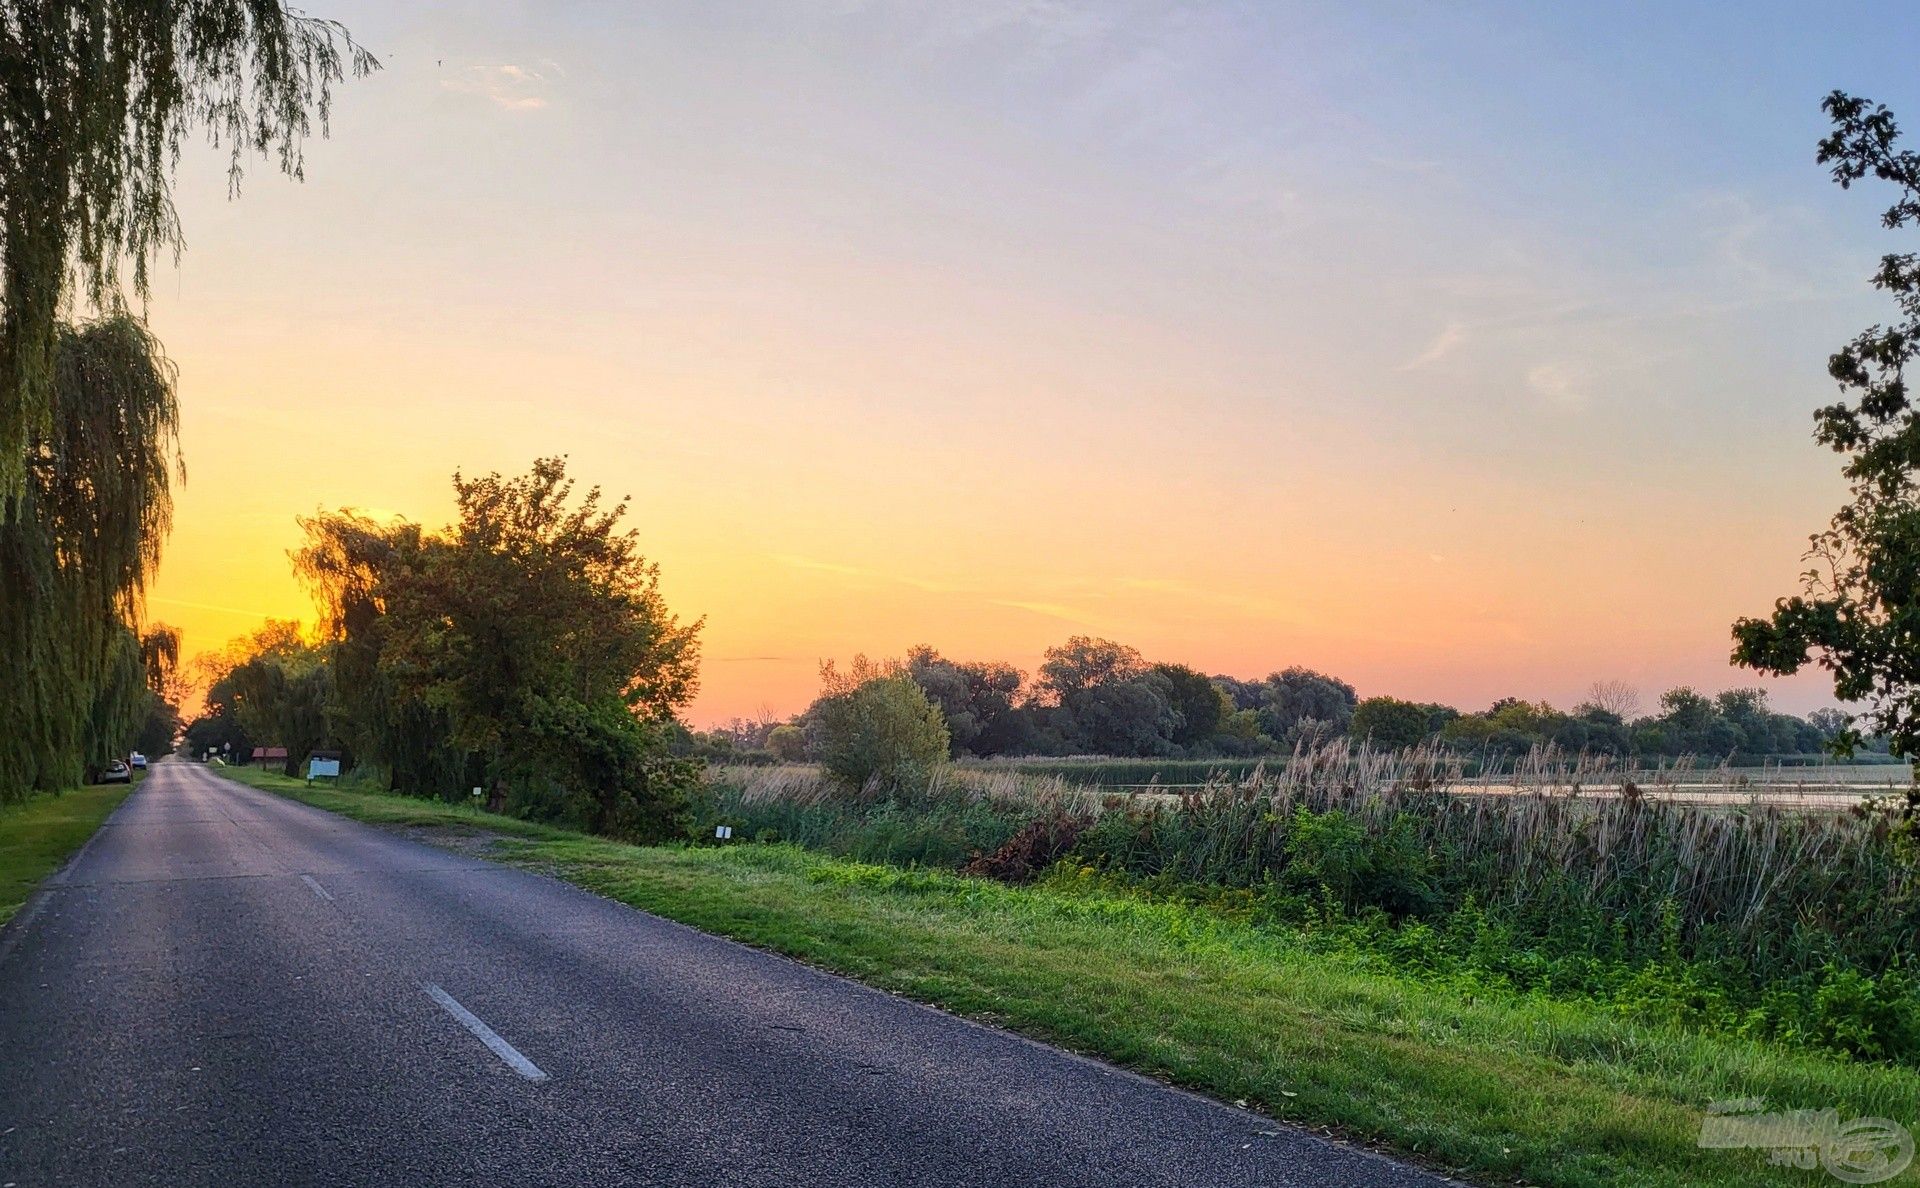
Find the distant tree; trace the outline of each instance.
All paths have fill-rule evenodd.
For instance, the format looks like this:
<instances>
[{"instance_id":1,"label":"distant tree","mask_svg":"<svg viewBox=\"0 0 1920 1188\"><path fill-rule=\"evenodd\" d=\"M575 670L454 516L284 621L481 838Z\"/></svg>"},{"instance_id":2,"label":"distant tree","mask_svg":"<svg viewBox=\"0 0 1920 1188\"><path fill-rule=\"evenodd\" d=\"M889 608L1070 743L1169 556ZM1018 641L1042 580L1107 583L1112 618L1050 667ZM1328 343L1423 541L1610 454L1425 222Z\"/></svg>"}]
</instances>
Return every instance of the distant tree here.
<instances>
[{"instance_id":1,"label":"distant tree","mask_svg":"<svg viewBox=\"0 0 1920 1188\"><path fill-rule=\"evenodd\" d=\"M1841 735L1849 726L1849 716L1836 708L1820 708L1808 715L1808 722L1821 745L1828 744Z\"/></svg>"},{"instance_id":2,"label":"distant tree","mask_svg":"<svg viewBox=\"0 0 1920 1188\"><path fill-rule=\"evenodd\" d=\"M768 750L783 762L797 762L805 758L806 750L806 739L804 730L796 725L789 723L775 727L768 736L767 742Z\"/></svg>"},{"instance_id":3,"label":"distant tree","mask_svg":"<svg viewBox=\"0 0 1920 1188\"><path fill-rule=\"evenodd\" d=\"M1718 710L1713 701L1690 687L1681 686L1667 691L1660 698L1658 720L1670 729L1683 734L1696 734L1707 729L1718 718Z\"/></svg>"},{"instance_id":4,"label":"distant tree","mask_svg":"<svg viewBox=\"0 0 1920 1188\"><path fill-rule=\"evenodd\" d=\"M1173 681L1148 665L1134 648L1107 640L1078 635L1045 653L1037 684L1040 702L1051 707L1046 713L1047 727L1066 751L1127 756L1165 755L1173 751L1181 720L1174 703Z\"/></svg>"},{"instance_id":5,"label":"distant tree","mask_svg":"<svg viewBox=\"0 0 1920 1188\"><path fill-rule=\"evenodd\" d=\"M1267 682L1258 680L1245 680L1225 675L1216 675L1211 679L1231 701L1236 710L1250 711L1259 709L1264 703L1267 690Z\"/></svg>"},{"instance_id":6,"label":"distant tree","mask_svg":"<svg viewBox=\"0 0 1920 1188\"><path fill-rule=\"evenodd\" d=\"M1387 696L1379 696L1362 700L1355 709L1350 728L1353 736L1377 748L1397 749L1416 745L1428 736L1432 709L1423 705Z\"/></svg>"},{"instance_id":7,"label":"distant tree","mask_svg":"<svg viewBox=\"0 0 1920 1188\"><path fill-rule=\"evenodd\" d=\"M1616 680L1599 680L1590 685L1584 705L1610 716L1615 721L1623 723L1631 719L1639 712L1640 700L1638 690L1627 682Z\"/></svg>"},{"instance_id":8,"label":"distant tree","mask_svg":"<svg viewBox=\"0 0 1920 1188\"><path fill-rule=\"evenodd\" d=\"M1067 733L1075 752L1132 757L1166 756L1174 751L1181 720L1175 704L1173 683L1160 672L1148 671L1130 678L1105 681L1073 693L1060 709L1067 722Z\"/></svg>"},{"instance_id":9,"label":"distant tree","mask_svg":"<svg viewBox=\"0 0 1920 1188\"><path fill-rule=\"evenodd\" d=\"M807 712L813 749L827 772L849 788L895 792L923 789L931 773L948 759L949 735L938 708L903 669L875 671L859 656L848 673L840 673L831 662L822 669L823 694Z\"/></svg>"},{"instance_id":10,"label":"distant tree","mask_svg":"<svg viewBox=\"0 0 1920 1188\"><path fill-rule=\"evenodd\" d=\"M940 709L949 729L953 754L993 755L1006 752L1018 744L1022 735L1016 712L1025 676L1012 665L996 662L954 662L943 657L931 647L921 646L910 649L905 670Z\"/></svg>"},{"instance_id":11,"label":"distant tree","mask_svg":"<svg viewBox=\"0 0 1920 1188\"><path fill-rule=\"evenodd\" d=\"M1225 717L1215 735L1215 744L1226 754L1241 756L1257 754L1273 750L1277 745L1275 741L1261 731L1258 717L1252 709L1237 709Z\"/></svg>"},{"instance_id":12,"label":"distant tree","mask_svg":"<svg viewBox=\"0 0 1920 1188\"><path fill-rule=\"evenodd\" d=\"M1109 640L1074 635L1065 644L1046 650L1039 672L1039 686L1042 692L1058 703L1065 704L1075 694L1102 684L1136 678L1148 670L1138 650Z\"/></svg>"},{"instance_id":13,"label":"distant tree","mask_svg":"<svg viewBox=\"0 0 1920 1188\"><path fill-rule=\"evenodd\" d=\"M1888 325L1871 327L1830 357L1829 368L1843 399L1817 411L1815 439L1843 456L1851 497L1825 531L1812 536L1803 594L1779 600L1767 619L1742 618L1733 627L1733 661L1767 673L1792 674L1814 657L1831 675L1840 701L1866 704L1860 720L1887 738L1895 755L1920 752L1920 599L1920 417L1909 391L1904 369L1920 357L1920 254L1886 254L1872 284L1893 296L1900 318ZM1892 183L1899 194L1881 218L1885 228L1899 230L1920 221L1920 155L1897 147L1899 133L1893 115L1883 106L1835 91L1822 104L1834 127L1820 143L1817 162L1831 166L1834 179L1844 189L1869 176ZM1861 734L1850 726L1832 740L1844 750L1858 743ZM1920 811L1920 782L1908 791L1908 814Z\"/></svg>"},{"instance_id":14,"label":"distant tree","mask_svg":"<svg viewBox=\"0 0 1920 1188\"><path fill-rule=\"evenodd\" d=\"M284 774L296 775L309 755L328 741L327 706L331 689L330 675L318 650L309 647L294 655L266 653L257 655L234 667L225 677L240 722L249 735L263 745L285 747Z\"/></svg>"},{"instance_id":15,"label":"distant tree","mask_svg":"<svg viewBox=\"0 0 1920 1188\"><path fill-rule=\"evenodd\" d=\"M1185 665L1161 663L1153 666L1152 672L1165 681L1166 695L1177 720L1170 740L1179 747L1188 748L1210 743L1233 704L1209 677Z\"/></svg>"},{"instance_id":16,"label":"distant tree","mask_svg":"<svg viewBox=\"0 0 1920 1188\"><path fill-rule=\"evenodd\" d=\"M194 757L217 756L228 759L243 760L250 756L255 743L240 723L231 699L232 693L230 685L220 681L206 692L204 712L186 726L183 742L188 753Z\"/></svg>"},{"instance_id":17,"label":"distant tree","mask_svg":"<svg viewBox=\"0 0 1920 1188\"><path fill-rule=\"evenodd\" d=\"M134 739L134 749L150 756L158 756L172 753L182 725L182 720L176 707L158 695L149 692L147 715Z\"/></svg>"},{"instance_id":18,"label":"distant tree","mask_svg":"<svg viewBox=\"0 0 1920 1188\"><path fill-rule=\"evenodd\" d=\"M1263 730L1274 738L1289 744L1302 741L1299 729L1301 723L1311 720L1316 724L1312 732L1317 736L1346 733L1359 700L1353 686L1336 678L1296 665L1267 677L1259 708Z\"/></svg>"}]
</instances>

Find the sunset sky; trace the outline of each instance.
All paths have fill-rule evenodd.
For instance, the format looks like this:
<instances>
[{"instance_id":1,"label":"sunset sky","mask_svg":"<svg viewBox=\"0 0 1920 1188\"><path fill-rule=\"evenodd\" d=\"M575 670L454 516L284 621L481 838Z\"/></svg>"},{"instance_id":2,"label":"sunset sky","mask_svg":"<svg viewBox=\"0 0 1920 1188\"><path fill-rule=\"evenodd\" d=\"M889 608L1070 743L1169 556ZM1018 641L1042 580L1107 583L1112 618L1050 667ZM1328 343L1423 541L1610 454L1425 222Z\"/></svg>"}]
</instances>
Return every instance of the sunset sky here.
<instances>
[{"instance_id":1,"label":"sunset sky","mask_svg":"<svg viewBox=\"0 0 1920 1188\"><path fill-rule=\"evenodd\" d=\"M300 185L258 168L229 202L219 154L189 152L177 196L189 247L156 281L150 319L180 368L188 480L148 615L183 627L189 653L310 608L286 561L299 514L342 506L444 523L453 469L521 471L539 454L567 453L579 478L627 495L675 610L708 619L697 723L804 707L821 659L932 644L951 656L1037 664L1042 649L1073 634L1101 634L1206 670L1248 676L1305 663L1377 692L1476 708L1506 694L1572 704L1596 678L1719 689L1758 681L1726 666L1729 621L1795 588L1801 548L1843 498L1836 460L1810 443L1811 409L1832 397L1825 356L1888 309L1865 285L1881 253L1916 246L1878 229L1885 191L1839 191L1812 162L1823 94L1837 86L1886 102L1920 129L1920 88L1900 7L1749 5L1220 4L1026 2L377 5L314 0L388 63L380 75L345 86ZM1775 685L1778 704L1799 712L1829 702L1818 676Z\"/></svg>"}]
</instances>

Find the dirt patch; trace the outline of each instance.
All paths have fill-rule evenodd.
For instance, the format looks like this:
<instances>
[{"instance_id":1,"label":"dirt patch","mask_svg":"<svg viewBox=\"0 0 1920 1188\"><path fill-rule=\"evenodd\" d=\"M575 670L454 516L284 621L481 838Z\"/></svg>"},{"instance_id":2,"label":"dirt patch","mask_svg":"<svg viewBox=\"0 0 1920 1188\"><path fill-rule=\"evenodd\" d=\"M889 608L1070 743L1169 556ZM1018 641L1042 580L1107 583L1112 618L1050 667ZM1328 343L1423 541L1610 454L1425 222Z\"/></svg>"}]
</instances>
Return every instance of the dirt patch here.
<instances>
[{"instance_id":1,"label":"dirt patch","mask_svg":"<svg viewBox=\"0 0 1920 1188\"><path fill-rule=\"evenodd\" d=\"M509 857L512 851L518 847L512 844L523 840L482 828L457 824L435 825L395 825L386 827L411 840L472 857L497 860Z\"/></svg>"}]
</instances>

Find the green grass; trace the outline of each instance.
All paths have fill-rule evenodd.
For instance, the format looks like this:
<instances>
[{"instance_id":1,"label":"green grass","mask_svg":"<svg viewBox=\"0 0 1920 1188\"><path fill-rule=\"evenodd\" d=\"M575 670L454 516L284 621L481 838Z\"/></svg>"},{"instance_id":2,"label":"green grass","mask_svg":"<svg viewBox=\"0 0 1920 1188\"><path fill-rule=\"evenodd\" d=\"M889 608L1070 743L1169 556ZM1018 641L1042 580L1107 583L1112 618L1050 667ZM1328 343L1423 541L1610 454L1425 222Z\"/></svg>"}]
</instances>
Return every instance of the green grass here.
<instances>
[{"instance_id":1,"label":"green grass","mask_svg":"<svg viewBox=\"0 0 1920 1188\"><path fill-rule=\"evenodd\" d=\"M10 919L32 894L37 886L93 835L107 815L124 800L143 775L136 772L134 785L96 785L58 793L41 793L16 804L0 806L0 925Z\"/></svg>"},{"instance_id":2,"label":"green grass","mask_svg":"<svg viewBox=\"0 0 1920 1188\"><path fill-rule=\"evenodd\" d=\"M1637 1023L1590 1004L1423 983L1315 949L1292 934L1235 922L1206 908L1147 900L1067 878L1034 889L844 860L783 846L638 848L426 801L306 786L276 775L245 773L246 781L361 820L392 824L485 826L509 836L497 844L501 859L535 867L639 908L793 956L927 1002L1091 1054L1308 1126L1327 1128L1480 1181L1564 1186L1809 1184L1809 1173L1767 1165L1767 1152L1698 1150L1702 1109L1715 1100L1760 1096L1774 1109L1837 1107L1842 1121L1866 1115L1920 1123L1920 1072Z\"/></svg>"}]
</instances>

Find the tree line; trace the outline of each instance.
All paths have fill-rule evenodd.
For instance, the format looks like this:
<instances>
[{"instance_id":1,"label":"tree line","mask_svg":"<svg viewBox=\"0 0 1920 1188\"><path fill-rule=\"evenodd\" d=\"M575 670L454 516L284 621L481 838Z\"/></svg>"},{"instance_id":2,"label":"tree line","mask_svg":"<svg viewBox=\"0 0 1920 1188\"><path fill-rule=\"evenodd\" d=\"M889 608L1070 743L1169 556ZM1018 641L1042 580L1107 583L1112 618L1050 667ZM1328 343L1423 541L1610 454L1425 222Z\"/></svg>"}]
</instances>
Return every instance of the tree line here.
<instances>
[{"instance_id":1,"label":"tree line","mask_svg":"<svg viewBox=\"0 0 1920 1188\"><path fill-rule=\"evenodd\" d=\"M818 759L856 774L876 764L839 756L886 736L923 766L930 758L1093 755L1141 758L1231 758L1286 753L1345 737L1387 749L1433 743L1485 758L1508 759L1542 746L1618 757L1752 759L1820 754L1846 730L1847 717L1833 709L1803 718L1774 711L1761 688L1734 689L1712 696L1685 687L1669 690L1644 714L1636 691L1619 682L1597 682L1583 702L1567 710L1520 698L1504 698L1479 711L1381 696L1361 698L1352 683L1297 665L1256 680L1204 673L1183 664L1147 661L1135 648L1109 640L1078 635L1047 651L1034 675L1000 661L957 661L923 645L895 662L857 657L850 667L824 666L822 694L791 721L737 721L704 733L675 731L675 750L712 759ZM1862 747L1885 751L1885 741L1861 740Z\"/></svg>"}]
</instances>

